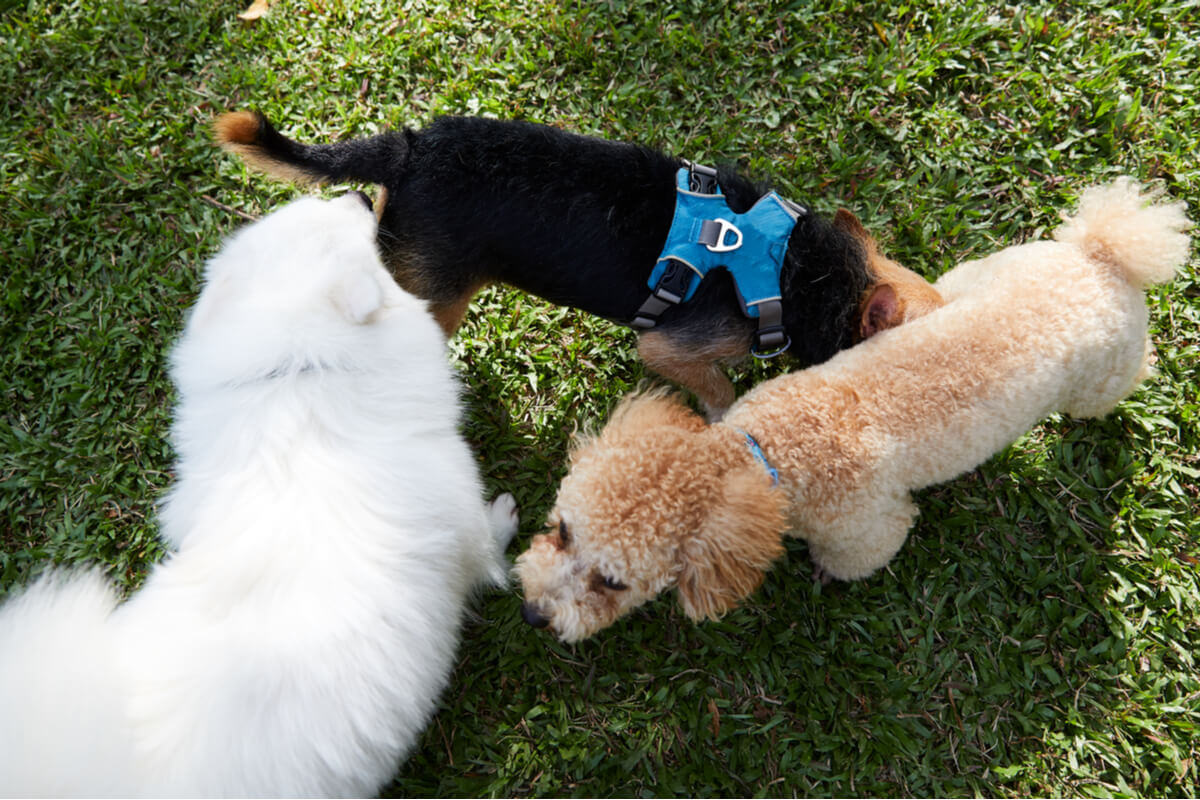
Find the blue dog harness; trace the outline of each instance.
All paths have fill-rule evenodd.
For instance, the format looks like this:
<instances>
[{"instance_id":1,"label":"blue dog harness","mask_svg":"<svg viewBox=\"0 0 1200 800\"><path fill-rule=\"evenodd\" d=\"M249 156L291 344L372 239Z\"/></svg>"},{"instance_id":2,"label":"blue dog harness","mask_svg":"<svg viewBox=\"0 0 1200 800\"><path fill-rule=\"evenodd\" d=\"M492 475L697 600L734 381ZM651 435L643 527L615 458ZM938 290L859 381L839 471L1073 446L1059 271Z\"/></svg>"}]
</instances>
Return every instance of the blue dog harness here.
<instances>
[{"instance_id":1,"label":"blue dog harness","mask_svg":"<svg viewBox=\"0 0 1200 800\"><path fill-rule=\"evenodd\" d=\"M750 352L763 359L783 353L791 343L782 324L780 275L790 236L799 217L807 214L807 209L783 199L773 191L761 197L749 211L738 215L730 209L716 182L716 169L690 164L678 171L675 212L666 242L647 283L653 292L637 312L631 326L641 329L653 328L667 307L690 300L709 271L723 267L731 273L744 314L760 321Z\"/></svg>"}]
</instances>

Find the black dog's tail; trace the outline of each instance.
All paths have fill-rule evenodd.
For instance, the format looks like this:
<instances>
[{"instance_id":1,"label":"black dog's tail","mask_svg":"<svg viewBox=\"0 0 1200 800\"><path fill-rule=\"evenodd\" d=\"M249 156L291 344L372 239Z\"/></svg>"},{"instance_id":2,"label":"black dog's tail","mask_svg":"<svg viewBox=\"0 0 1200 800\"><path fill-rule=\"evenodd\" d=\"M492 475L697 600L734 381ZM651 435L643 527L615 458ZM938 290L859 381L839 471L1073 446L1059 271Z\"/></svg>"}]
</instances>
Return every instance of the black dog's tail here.
<instances>
[{"instance_id":1,"label":"black dog's tail","mask_svg":"<svg viewBox=\"0 0 1200 800\"><path fill-rule=\"evenodd\" d=\"M407 138L403 133L387 133L368 138L332 144L308 145L293 141L275 130L261 113L243 111L224 114L214 122L214 137L222 147L243 157L250 165L282 179L304 182L336 182L349 181L383 184L403 171L409 150Z\"/></svg>"}]
</instances>

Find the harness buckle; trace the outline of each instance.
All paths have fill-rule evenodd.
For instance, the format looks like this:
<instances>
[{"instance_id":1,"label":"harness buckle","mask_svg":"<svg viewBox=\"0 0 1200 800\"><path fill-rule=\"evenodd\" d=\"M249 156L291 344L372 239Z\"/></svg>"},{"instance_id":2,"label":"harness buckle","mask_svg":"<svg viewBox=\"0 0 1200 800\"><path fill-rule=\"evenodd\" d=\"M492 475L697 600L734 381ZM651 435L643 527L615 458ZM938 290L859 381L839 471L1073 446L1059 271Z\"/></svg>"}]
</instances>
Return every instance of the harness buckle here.
<instances>
[{"instance_id":1,"label":"harness buckle","mask_svg":"<svg viewBox=\"0 0 1200 800\"><path fill-rule=\"evenodd\" d=\"M782 305L780 299L772 299L758 304L759 322L750 351L755 358L765 360L780 355L790 347L791 342L783 322Z\"/></svg>"},{"instance_id":2,"label":"harness buckle","mask_svg":"<svg viewBox=\"0 0 1200 800\"><path fill-rule=\"evenodd\" d=\"M689 167L688 185L690 191L703 194L714 194L718 191L717 172L715 168L710 167L685 161Z\"/></svg>"},{"instance_id":3,"label":"harness buckle","mask_svg":"<svg viewBox=\"0 0 1200 800\"><path fill-rule=\"evenodd\" d=\"M670 258L655 288L653 294L658 298L674 305L680 303L687 294L688 289L695 273L683 262Z\"/></svg>"},{"instance_id":4,"label":"harness buckle","mask_svg":"<svg viewBox=\"0 0 1200 800\"><path fill-rule=\"evenodd\" d=\"M698 241L710 251L715 253L730 252L741 247L743 239L742 231L730 221L722 218L717 218L712 220L704 220L701 225L701 229ZM731 232L736 238L734 242L728 243L725 236Z\"/></svg>"},{"instance_id":5,"label":"harness buckle","mask_svg":"<svg viewBox=\"0 0 1200 800\"><path fill-rule=\"evenodd\" d=\"M695 275L694 271L685 263L675 259L668 259L663 272L651 294L637 311L630 325L635 329L647 330L656 326L659 316L669 307L681 303L686 296L690 285Z\"/></svg>"}]
</instances>

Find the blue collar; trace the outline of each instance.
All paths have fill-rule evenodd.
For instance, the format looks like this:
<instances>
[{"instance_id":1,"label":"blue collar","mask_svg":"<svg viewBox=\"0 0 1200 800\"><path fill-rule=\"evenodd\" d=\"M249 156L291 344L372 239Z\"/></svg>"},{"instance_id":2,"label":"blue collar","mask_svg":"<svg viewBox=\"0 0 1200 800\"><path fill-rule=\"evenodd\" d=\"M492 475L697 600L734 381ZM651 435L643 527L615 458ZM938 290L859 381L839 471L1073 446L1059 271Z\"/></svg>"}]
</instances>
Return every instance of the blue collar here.
<instances>
[{"instance_id":1,"label":"blue collar","mask_svg":"<svg viewBox=\"0 0 1200 800\"><path fill-rule=\"evenodd\" d=\"M771 477L773 482L772 486L778 486L779 482L778 470L771 466L761 448L755 439L747 432L741 429L734 428L744 436L748 448L754 456L763 466Z\"/></svg>"}]
</instances>

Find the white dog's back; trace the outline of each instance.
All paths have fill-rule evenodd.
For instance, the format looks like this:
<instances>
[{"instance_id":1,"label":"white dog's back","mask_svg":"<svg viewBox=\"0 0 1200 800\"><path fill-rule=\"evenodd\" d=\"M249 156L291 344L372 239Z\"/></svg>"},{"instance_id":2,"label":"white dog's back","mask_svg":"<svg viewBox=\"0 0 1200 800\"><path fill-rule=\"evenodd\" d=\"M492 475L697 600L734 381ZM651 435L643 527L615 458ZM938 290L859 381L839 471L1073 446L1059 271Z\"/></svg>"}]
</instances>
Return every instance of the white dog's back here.
<instances>
[{"instance_id":1,"label":"white dog's back","mask_svg":"<svg viewBox=\"0 0 1200 800\"><path fill-rule=\"evenodd\" d=\"M208 267L207 282L171 364L181 397L174 429L179 479L160 512L162 535L178 551L154 569L141 590L120 606L105 582L94 574L46 578L0 613L0 794L253 795L367 795L387 781L430 717L452 667L465 600L474 585L504 581L502 550L515 521L511 505L488 514L473 458L458 434L457 390L439 330L421 303L397 288L375 256L371 215L353 197L331 202L302 199L234 237Z\"/></svg>"}]
</instances>

